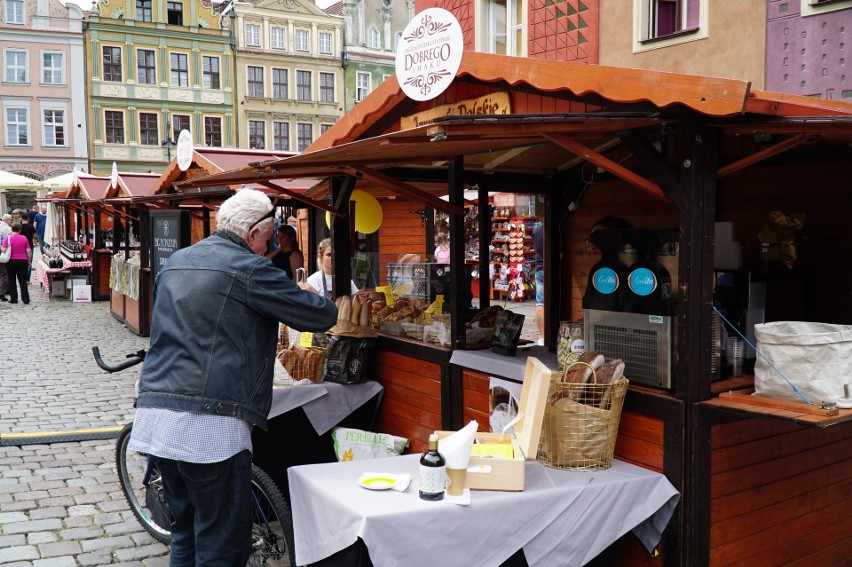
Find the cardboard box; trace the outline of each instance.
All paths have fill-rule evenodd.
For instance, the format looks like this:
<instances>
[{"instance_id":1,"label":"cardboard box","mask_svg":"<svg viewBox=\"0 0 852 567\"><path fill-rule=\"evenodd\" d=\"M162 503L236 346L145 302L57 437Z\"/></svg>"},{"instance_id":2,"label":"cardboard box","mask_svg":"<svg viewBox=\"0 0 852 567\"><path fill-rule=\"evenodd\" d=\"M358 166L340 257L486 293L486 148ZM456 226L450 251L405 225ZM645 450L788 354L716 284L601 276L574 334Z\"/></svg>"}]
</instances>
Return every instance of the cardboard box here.
<instances>
[{"instance_id":1,"label":"cardboard box","mask_svg":"<svg viewBox=\"0 0 852 567\"><path fill-rule=\"evenodd\" d=\"M92 302L91 293L91 285L80 285L78 284L72 288L72 301L76 303L88 302Z\"/></svg>"},{"instance_id":2,"label":"cardboard box","mask_svg":"<svg viewBox=\"0 0 852 567\"><path fill-rule=\"evenodd\" d=\"M476 443L512 444L514 458L510 460L471 456L466 477L465 487L474 490L523 491L525 483L525 460L536 460L543 420L545 406L548 396L550 383L553 372L535 357L528 357L521 391L520 410L515 423L515 432L511 434L480 432L476 434ZM451 435L452 431L438 431L439 439Z\"/></svg>"},{"instance_id":3,"label":"cardboard box","mask_svg":"<svg viewBox=\"0 0 852 567\"><path fill-rule=\"evenodd\" d=\"M50 297L65 297L66 291L66 281L63 279L58 279L54 278L50 283Z\"/></svg>"}]
</instances>

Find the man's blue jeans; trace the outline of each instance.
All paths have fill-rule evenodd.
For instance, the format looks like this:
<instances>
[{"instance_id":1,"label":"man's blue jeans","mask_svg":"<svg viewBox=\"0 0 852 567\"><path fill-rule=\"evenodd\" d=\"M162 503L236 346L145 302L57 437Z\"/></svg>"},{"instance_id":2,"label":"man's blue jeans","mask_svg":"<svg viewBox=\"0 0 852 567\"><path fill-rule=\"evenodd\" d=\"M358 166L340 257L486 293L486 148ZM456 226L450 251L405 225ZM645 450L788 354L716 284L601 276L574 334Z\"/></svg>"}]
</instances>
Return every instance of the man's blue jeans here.
<instances>
[{"instance_id":1,"label":"man's blue jeans","mask_svg":"<svg viewBox=\"0 0 852 567\"><path fill-rule=\"evenodd\" d=\"M251 548L252 503L251 488L251 453L245 450L222 462L207 464L198 464L157 458L157 464L164 480L167 501L172 515L172 539L170 555L170 567L217 566L230 567L246 564Z\"/></svg>"}]
</instances>

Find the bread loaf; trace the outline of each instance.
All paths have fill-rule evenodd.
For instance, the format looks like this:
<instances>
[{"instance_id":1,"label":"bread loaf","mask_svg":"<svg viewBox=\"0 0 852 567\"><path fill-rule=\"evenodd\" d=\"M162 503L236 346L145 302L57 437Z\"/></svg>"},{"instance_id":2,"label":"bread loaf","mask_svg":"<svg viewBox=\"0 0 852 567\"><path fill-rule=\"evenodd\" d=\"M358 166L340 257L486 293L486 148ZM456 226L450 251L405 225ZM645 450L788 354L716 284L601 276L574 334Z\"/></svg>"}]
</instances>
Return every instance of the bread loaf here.
<instances>
[{"instance_id":1,"label":"bread loaf","mask_svg":"<svg viewBox=\"0 0 852 567\"><path fill-rule=\"evenodd\" d=\"M615 359L603 364L595 373L596 381L587 383L584 394L581 400L585 404L604 409L608 409L606 401L608 400L610 390L613 383L621 379L624 375L625 365L624 361L620 359Z\"/></svg>"},{"instance_id":2,"label":"bread loaf","mask_svg":"<svg viewBox=\"0 0 852 567\"><path fill-rule=\"evenodd\" d=\"M586 352L581 355L576 363L568 368L562 378L562 383L573 384L584 384L588 382L596 370L602 366L605 362L605 358L602 353L595 351Z\"/></svg>"}]
</instances>

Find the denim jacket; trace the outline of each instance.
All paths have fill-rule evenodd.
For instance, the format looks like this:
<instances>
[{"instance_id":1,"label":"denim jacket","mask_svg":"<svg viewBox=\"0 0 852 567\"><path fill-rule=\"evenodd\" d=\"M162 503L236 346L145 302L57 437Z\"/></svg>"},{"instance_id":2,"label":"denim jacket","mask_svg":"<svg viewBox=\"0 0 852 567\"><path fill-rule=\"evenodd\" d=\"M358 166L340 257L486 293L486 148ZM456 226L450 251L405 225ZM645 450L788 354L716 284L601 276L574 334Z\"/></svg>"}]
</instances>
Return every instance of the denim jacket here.
<instances>
[{"instance_id":1,"label":"denim jacket","mask_svg":"<svg viewBox=\"0 0 852 567\"><path fill-rule=\"evenodd\" d=\"M220 230L192 246L176 251L165 264L156 279L150 345L141 374L137 407L156 407L190 412L234 416L265 429L271 402L272 385L279 321L299 331L324 332L336 323L337 313L334 303L313 293L302 290L268 259L253 253L244 241L232 233Z\"/></svg>"}]
</instances>

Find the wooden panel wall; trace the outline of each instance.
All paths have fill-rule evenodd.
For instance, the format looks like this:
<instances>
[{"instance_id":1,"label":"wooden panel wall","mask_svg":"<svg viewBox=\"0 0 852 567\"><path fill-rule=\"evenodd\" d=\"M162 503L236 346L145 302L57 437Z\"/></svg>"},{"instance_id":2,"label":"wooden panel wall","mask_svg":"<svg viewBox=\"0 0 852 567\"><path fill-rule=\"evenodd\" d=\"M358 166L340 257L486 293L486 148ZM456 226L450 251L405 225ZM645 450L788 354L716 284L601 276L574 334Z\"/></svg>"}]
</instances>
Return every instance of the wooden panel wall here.
<instances>
[{"instance_id":1,"label":"wooden panel wall","mask_svg":"<svg viewBox=\"0 0 852 567\"><path fill-rule=\"evenodd\" d=\"M615 457L623 461L658 472L663 474L664 436L664 424L662 420L624 410L621 417L615 451Z\"/></svg>"},{"instance_id":2,"label":"wooden panel wall","mask_svg":"<svg viewBox=\"0 0 852 567\"><path fill-rule=\"evenodd\" d=\"M387 285L387 264L399 262L400 258L407 254L420 254L422 263L427 260L426 256L430 255L434 252L426 250L426 231L419 214L410 213L414 210L420 210L425 208L423 204L405 200L380 200L383 211L383 221L379 231L379 280L382 285Z\"/></svg>"},{"instance_id":3,"label":"wooden panel wall","mask_svg":"<svg viewBox=\"0 0 852 567\"><path fill-rule=\"evenodd\" d=\"M852 462L852 424L844 424L824 429L803 428L789 423L755 419L712 427L711 435L712 451L710 565L784 565L808 567L838 565L848 565L852 554Z\"/></svg>"},{"instance_id":4,"label":"wooden panel wall","mask_svg":"<svg viewBox=\"0 0 852 567\"><path fill-rule=\"evenodd\" d=\"M463 423L467 424L472 420L476 420L479 425L479 431L490 431L490 402L489 404L490 393L489 389L490 383L490 377L481 373L468 370L462 370L462 385Z\"/></svg>"},{"instance_id":5,"label":"wooden panel wall","mask_svg":"<svg viewBox=\"0 0 852 567\"><path fill-rule=\"evenodd\" d=\"M442 428L441 415L441 369L439 365L382 350L375 350L371 358L371 373L385 390L376 421L375 431L408 438L411 443L408 451L414 453L424 452L428 447L428 435Z\"/></svg>"}]
</instances>

